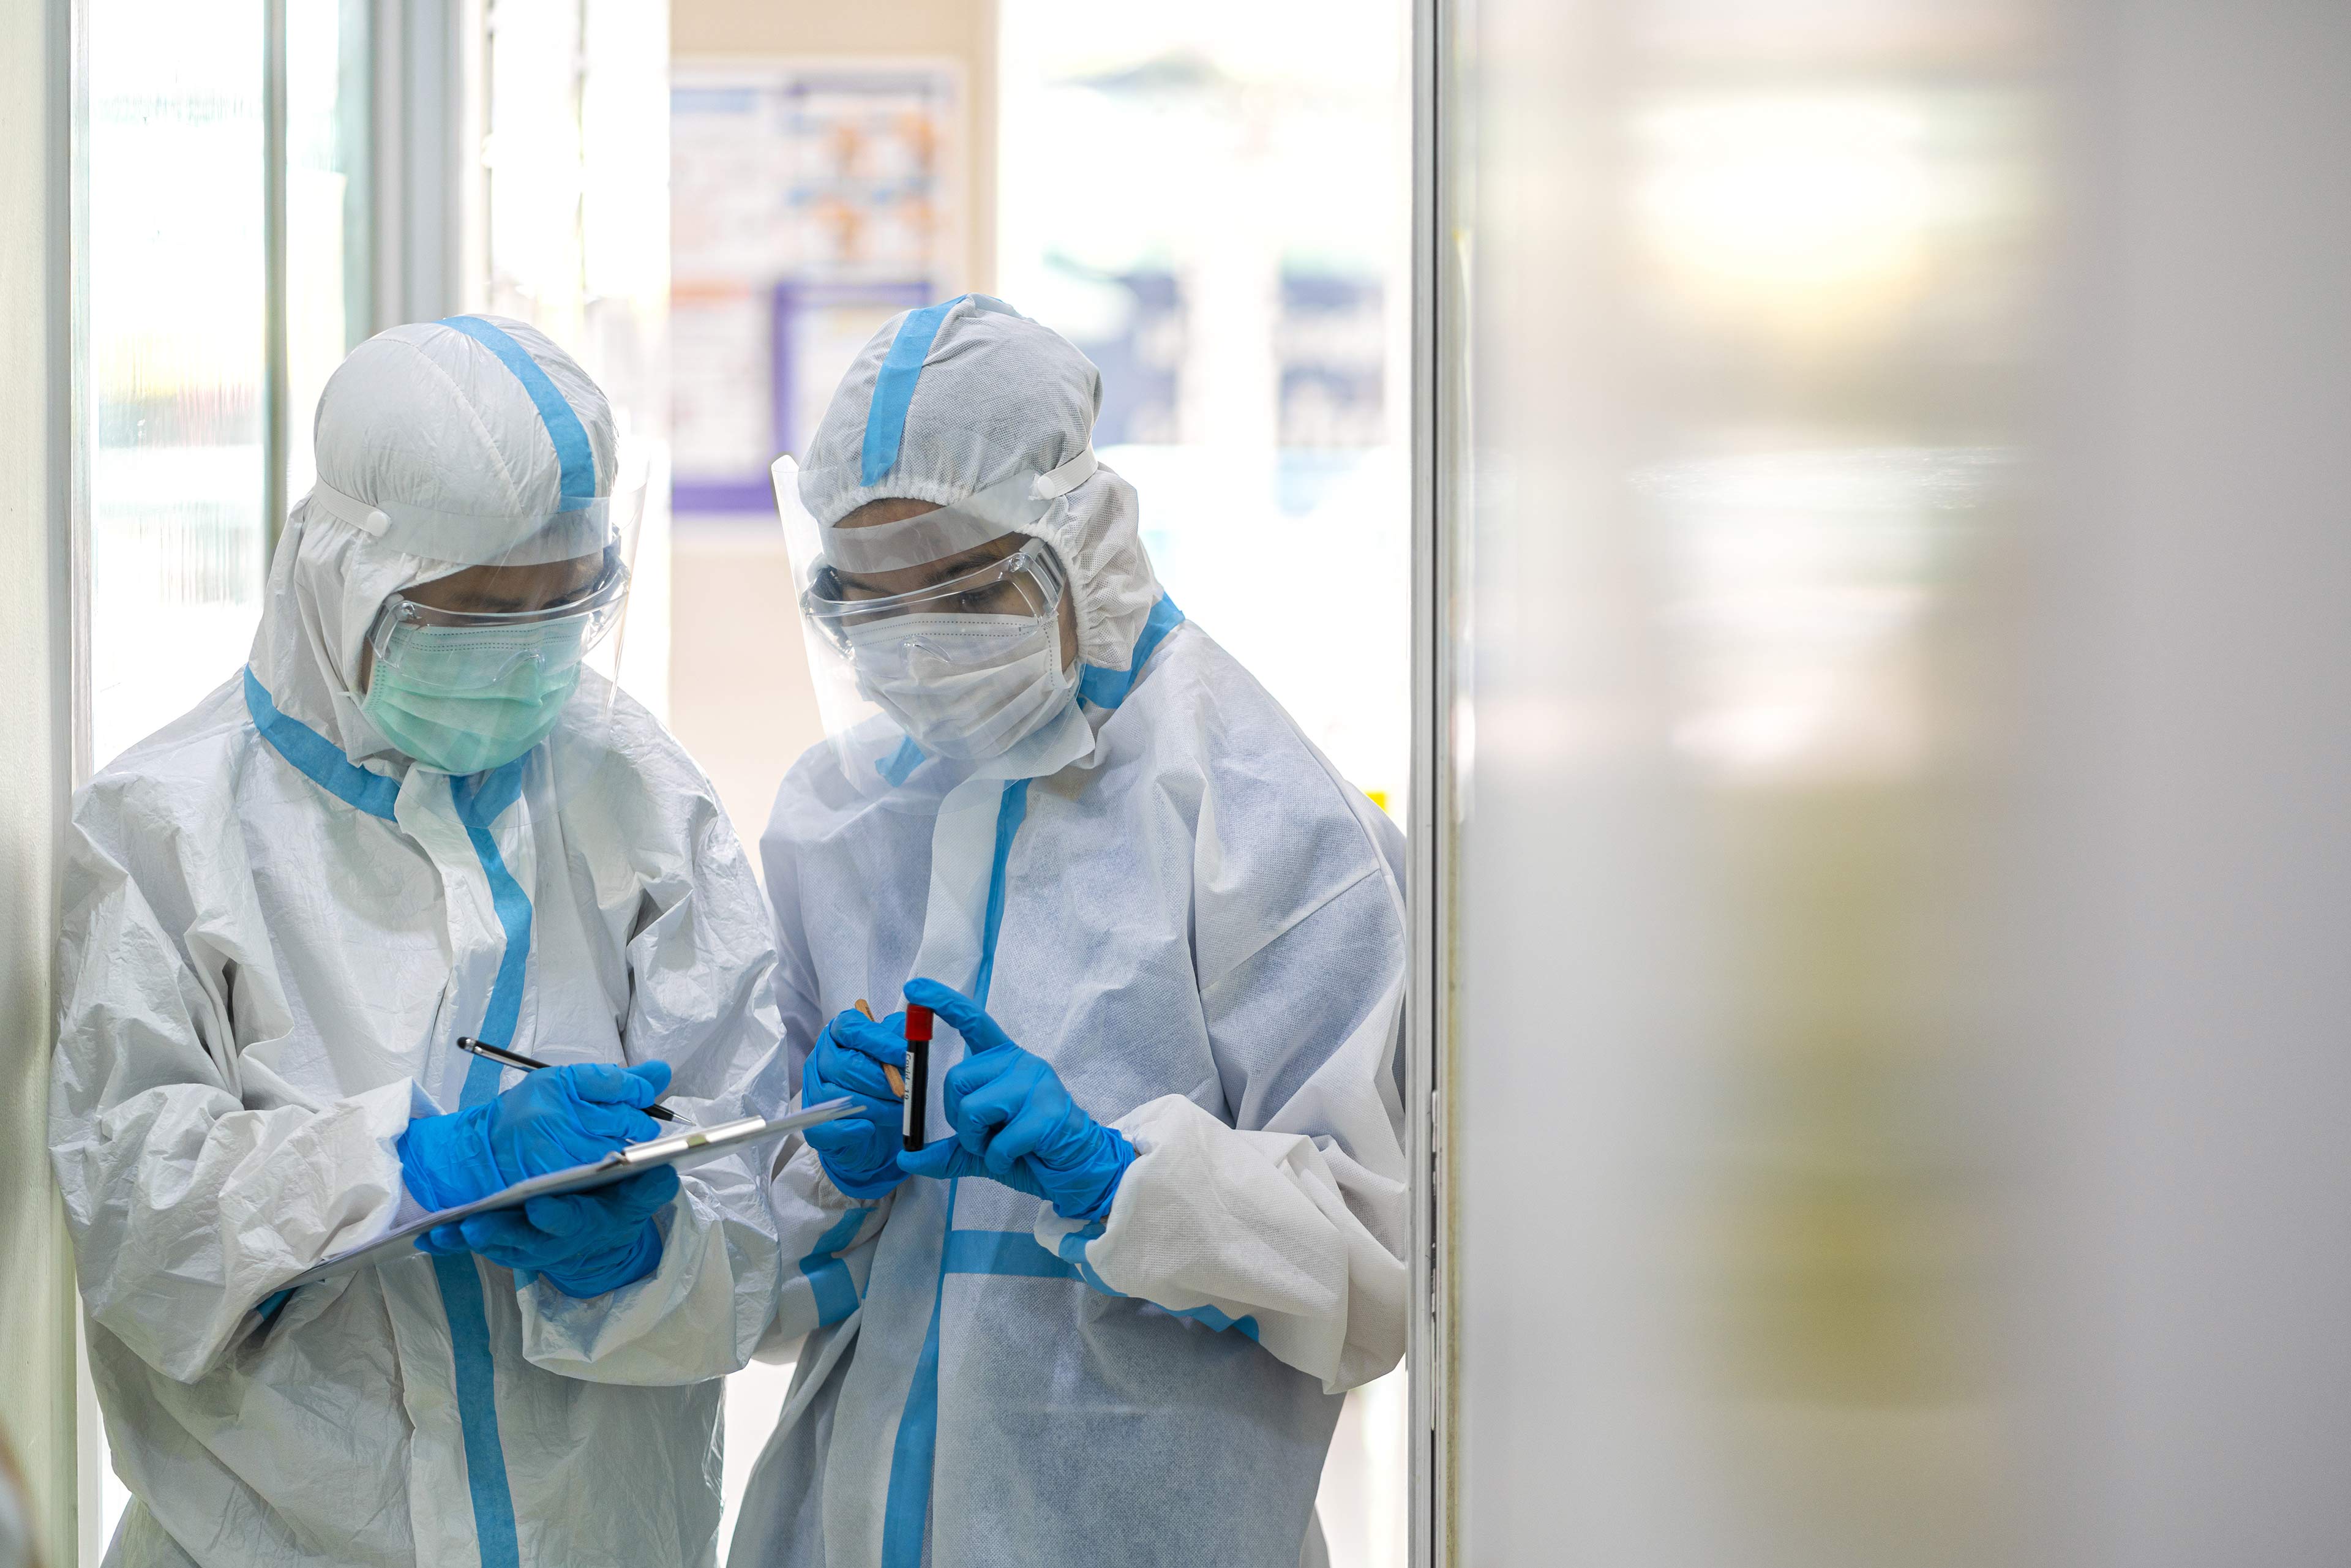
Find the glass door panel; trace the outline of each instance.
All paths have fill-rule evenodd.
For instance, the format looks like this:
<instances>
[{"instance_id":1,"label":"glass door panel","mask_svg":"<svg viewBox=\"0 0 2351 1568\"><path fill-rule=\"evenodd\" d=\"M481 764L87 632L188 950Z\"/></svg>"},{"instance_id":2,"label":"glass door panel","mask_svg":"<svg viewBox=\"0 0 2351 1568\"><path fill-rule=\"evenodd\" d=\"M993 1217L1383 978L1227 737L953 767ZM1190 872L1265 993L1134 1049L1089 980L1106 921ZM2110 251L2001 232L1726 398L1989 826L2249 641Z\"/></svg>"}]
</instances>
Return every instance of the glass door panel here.
<instances>
[{"instance_id":1,"label":"glass door panel","mask_svg":"<svg viewBox=\"0 0 2351 1568\"><path fill-rule=\"evenodd\" d=\"M89 7L88 292L90 412L90 632L94 758L101 763L194 704L243 662L257 615L265 567L265 5L255 0L197 7L169 0L92 0Z\"/></svg>"}]
</instances>

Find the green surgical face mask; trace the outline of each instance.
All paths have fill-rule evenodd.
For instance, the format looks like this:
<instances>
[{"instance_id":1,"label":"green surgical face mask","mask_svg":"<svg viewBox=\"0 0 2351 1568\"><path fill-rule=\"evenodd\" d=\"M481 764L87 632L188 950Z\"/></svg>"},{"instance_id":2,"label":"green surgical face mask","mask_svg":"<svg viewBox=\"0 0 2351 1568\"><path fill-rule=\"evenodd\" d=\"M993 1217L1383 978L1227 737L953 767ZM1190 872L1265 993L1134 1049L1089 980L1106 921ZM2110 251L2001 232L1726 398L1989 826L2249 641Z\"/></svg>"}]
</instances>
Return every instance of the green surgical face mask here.
<instances>
[{"instance_id":1,"label":"green surgical face mask","mask_svg":"<svg viewBox=\"0 0 2351 1568\"><path fill-rule=\"evenodd\" d=\"M576 617L511 628L400 627L375 663L360 710L383 735L419 763L454 775L468 775L496 768L523 755L551 733L578 682L588 622Z\"/></svg>"}]
</instances>

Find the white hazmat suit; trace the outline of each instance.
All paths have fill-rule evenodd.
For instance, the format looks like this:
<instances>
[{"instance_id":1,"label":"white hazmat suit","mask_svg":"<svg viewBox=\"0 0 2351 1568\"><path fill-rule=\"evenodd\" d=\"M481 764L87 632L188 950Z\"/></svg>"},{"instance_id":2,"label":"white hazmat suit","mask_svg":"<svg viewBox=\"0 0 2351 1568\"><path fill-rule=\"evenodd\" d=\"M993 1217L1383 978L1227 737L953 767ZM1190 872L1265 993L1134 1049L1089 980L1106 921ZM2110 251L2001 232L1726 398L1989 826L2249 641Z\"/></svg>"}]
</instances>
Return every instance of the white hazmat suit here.
<instances>
[{"instance_id":1,"label":"white hazmat suit","mask_svg":"<svg viewBox=\"0 0 2351 1568\"><path fill-rule=\"evenodd\" d=\"M1407 947L1397 831L1332 768L1270 696L1158 589L1139 537L1134 488L1086 457L1100 388L1094 368L1063 339L993 301L970 297L893 320L860 353L818 432L800 499L826 525L878 497L947 502L1015 476L1085 476L1028 527L1066 566L1079 643L1078 700L1002 757L962 764L900 745L885 721L805 755L784 781L762 844L780 943L779 998L790 1052L803 1060L825 1020L862 997L886 1011L916 975L973 993L1018 1043L1049 1061L1077 1103L1137 1148L1105 1220L1082 1227L992 1179L906 1179L877 1202L845 1197L804 1143L782 1164L773 1194L788 1273L771 1351L805 1335L789 1401L743 1504L732 1561L800 1568L1174 1563L1292 1568L1300 1561L1342 1392L1392 1367L1406 1335L1406 1199L1399 1055ZM933 1084L962 1054L942 1019ZM929 1136L946 1133L934 1088Z\"/></svg>"},{"instance_id":2,"label":"white hazmat suit","mask_svg":"<svg viewBox=\"0 0 2351 1568\"><path fill-rule=\"evenodd\" d=\"M500 1071L454 1044L475 1034L552 1062L667 1061L675 1073L669 1102L690 1122L726 1118L784 1097L766 915L748 864L705 778L650 716L588 674L552 736L505 768L463 779L408 762L363 717L354 692L363 635L386 595L457 569L396 551L311 501L296 507L277 554L250 664L188 714L106 767L78 799L68 843L50 1143L75 1241L94 1375L115 1462L135 1497L107 1559L117 1564L694 1564L712 1562L718 1515L718 1377L744 1363L775 1309L780 1260L759 1181L745 1159L699 1166L664 1214L658 1270L605 1295L577 1300L467 1253L373 1266L276 1297L286 1280L413 1213L394 1145L412 1117L455 1111L497 1092ZM315 427L321 484L370 504L531 516L611 484L615 434L602 393L559 349L521 323L475 319L394 329L359 347L328 383Z\"/></svg>"}]
</instances>

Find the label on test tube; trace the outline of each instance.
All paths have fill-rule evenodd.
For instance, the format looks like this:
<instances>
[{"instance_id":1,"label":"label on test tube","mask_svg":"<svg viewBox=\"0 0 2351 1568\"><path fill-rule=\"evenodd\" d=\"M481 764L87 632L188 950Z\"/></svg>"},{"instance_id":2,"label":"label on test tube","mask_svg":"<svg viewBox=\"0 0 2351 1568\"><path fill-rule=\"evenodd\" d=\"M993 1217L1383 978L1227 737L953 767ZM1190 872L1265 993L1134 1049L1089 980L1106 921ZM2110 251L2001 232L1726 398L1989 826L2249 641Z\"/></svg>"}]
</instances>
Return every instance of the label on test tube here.
<instances>
[{"instance_id":1,"label":"label on test tube","mask_svg":"<svg viewBox=\"0 0 2351 1568\"><path fill-rule=\"evenodd\" d=\"M933 1014L927 1008L910 1002L905 1009L906 1088L902 1125L902 1146L909 1152L923 1149L927 1118L928 1051L933 1030Z\"/></svg>"}]
</instances>

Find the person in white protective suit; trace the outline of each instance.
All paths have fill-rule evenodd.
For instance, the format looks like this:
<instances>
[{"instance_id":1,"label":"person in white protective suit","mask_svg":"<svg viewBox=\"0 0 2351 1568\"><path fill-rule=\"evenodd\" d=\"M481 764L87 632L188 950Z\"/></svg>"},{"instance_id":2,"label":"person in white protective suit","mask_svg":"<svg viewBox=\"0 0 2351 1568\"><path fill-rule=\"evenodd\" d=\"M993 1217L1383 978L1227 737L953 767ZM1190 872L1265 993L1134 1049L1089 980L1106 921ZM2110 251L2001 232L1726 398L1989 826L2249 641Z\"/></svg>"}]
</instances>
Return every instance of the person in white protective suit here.
<instances>
[{"instance_id":1,"label":"person in white protective suit","mask_svg":"<svg viewBox=\"0 0 2351 1568\"><path fill-rule=\"evenodd\" d=\"M1241 667L1160 591L1139 537L1137 494L1090 450L1100 378L1074 346L998 301L970 296L895 318L865 345L828 409L803 468L779 461L777 485L832 734L790 769L761 843L779 943L778 998L803 1096L857 1095L867 1111L789 1144L770 1192L788 1268L767 1354L798 1353L789 1396L741 1505L731 1562L807 1568L1171 1563L1287 1568L1322 1555L1312 1504L1343 1392L1392 1368L1406 1339L1406 1196L1400 1052L1407 951L1399 834ZM898 1107L879 1067L902 1063L897 1016L869 1024L853 1004L889 1013L904 997L939 1009L923 1152L898 1155Z\"/></svg>"},{"instance_id":2,"label":"person in white protective suit","mask_svg":"<svg viewBox=\"0 0 2351 1568\"><path fill-rule=\"evenodd\" d=\"M775 1310L781 1262L763 1190L767 1151L434 1231L435 1251L284 1291L306 1268L413 1217L653 1133L642 1110L659 1092L687 1123L733 1118L786 1097L766 911L748 862L704 777L653 718L580 663L624 603L633 496L615 492L616 432L605 398L572 360L521 322L469 317L392 329L356 348L327 384L315 421L319 485L290 514L248 664L197 706L105 768L78 796L68 843L50 1145L77 1251L92 1369L116 1467L132 1492L109 1564L708 1564L716 1559L721 1376L745 1364ZM457 1049L466 1035L559 1065L520 1074Z\"/></svg>"}]
</instances>

